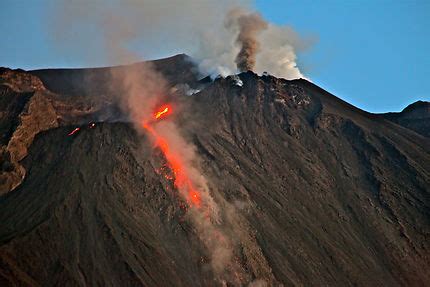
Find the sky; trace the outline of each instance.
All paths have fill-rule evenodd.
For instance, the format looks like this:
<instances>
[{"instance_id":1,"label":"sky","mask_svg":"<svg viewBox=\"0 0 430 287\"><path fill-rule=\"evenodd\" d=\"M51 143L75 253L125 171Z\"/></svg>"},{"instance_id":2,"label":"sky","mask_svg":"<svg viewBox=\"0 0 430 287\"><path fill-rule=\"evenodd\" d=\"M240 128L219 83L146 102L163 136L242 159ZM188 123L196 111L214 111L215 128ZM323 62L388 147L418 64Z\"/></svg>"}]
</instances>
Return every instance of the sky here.
<instances>
[{"instance_id":1,"label":"sky","mask_svg":"<svg viewBox=\"0 0 430 287\"><path fill-rule=\"evenodd\" d=\"M366 111L376 112L399 111L416 100L430 100L430 57L430 1L426 0L409 1L353 0L296 1L290 0L255 0L254 6L267 20L278 25L290 25L302 35L314 39L314 44L307 50L299 54L299 65L304 74L316 84L344 100ZM102 62L89 63L87 59L66 55L69 51L59 49L53 45L49 19L52 7L56 0L0 0L0 66L15 68L32 69L52 67L80 67L109 65ZM145 55L148 58L164 57L180 51L180 46L174 51L160 47Z\"/></svg>"}]
</instances>

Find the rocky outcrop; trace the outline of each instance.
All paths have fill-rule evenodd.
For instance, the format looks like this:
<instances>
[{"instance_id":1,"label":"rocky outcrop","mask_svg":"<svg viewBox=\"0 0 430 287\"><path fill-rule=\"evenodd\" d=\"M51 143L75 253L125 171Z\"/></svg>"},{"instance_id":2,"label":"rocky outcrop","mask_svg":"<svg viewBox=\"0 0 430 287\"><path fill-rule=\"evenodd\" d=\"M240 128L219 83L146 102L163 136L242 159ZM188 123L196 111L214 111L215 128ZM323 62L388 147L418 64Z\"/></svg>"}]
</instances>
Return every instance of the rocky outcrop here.
<instances>
[{"instance_id":1,"label":"rocky outcrop","mask_svg":"<svg viewBox=\"0 0 430 287\"><path fill-rule=\"evenodd\" d=\"M26 72L22 70L13 70L6 68L0 68L0 85L7 86L16 92L22 93L27 92L42 91L46 90L42 82L38 77Z\"/></svg>"},{"instance_id":2,"label":"rocky outcrop","mask_svg":"<svg viewBox=\"0 0 430 287\"><path fill-rule=\"evenodd\" d=\"M50 100L49 93L38 78L25 72L3 69L0 74L0 86L2 113L3 134L0 159L1 163L0 180L0 195L14 189L21 183L25 176L25 168L19 163L27 154L28 148L31 144L35 136L42 131L58 126L56 113Z\"/></svg>"}]
</instances>

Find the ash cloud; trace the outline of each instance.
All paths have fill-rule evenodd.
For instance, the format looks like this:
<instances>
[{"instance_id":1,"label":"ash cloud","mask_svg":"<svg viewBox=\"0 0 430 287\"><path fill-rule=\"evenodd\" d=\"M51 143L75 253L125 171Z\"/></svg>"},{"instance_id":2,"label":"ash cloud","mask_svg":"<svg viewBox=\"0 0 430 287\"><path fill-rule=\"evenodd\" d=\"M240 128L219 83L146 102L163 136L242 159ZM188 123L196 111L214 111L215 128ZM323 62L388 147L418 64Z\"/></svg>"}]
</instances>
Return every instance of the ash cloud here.
<instances>
[{"instance_id":1,"label":"ash cloud","mask_svg":"<svg viewBox=\"0 0 430 287\"><path fill-rule=\"evenodd\" d=\"M229 28L236 27L239 31L235 42L240 46L240 50L236 57L235 62L237 65L237 69L242 72L254 69L257 54L260 50L261 45L258 39L258 35L269 26L259 13L248 13L240 9L233 9L228 13L226 27Z\"/></svg>"}]
</instances>

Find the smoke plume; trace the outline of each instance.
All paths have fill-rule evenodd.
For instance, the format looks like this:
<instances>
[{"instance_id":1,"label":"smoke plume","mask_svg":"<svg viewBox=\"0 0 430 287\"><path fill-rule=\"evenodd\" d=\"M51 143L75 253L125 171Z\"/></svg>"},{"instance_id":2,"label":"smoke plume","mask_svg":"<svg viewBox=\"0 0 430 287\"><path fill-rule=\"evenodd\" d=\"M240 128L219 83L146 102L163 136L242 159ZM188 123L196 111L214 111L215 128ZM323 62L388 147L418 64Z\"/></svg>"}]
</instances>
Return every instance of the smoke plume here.
<instances>
[{"instance_id":1,"label":"smoke plume","mask_svg":"<svg viewBox=\"0 0 430 287\"><path fill-rule=\"evenodd\" d=\"M253 70L256 62L256 56L260 49L260 43L257 37L263 30L267 29L268 25L258 13L253 13L247 14L243 11L239 9L233 9L228 13L226 27L231 28L237 26L239 32L236 41L240 48L240 50L236 57L235 62L239 71L244 71Z\"/></svg>"},{"instance_id":2,"label":"smoke plume","mask_svg":"<svg viewBox=\"0 0 430 287\"><path fill-rule=\"evenodd\" d=\"M221 220L219 208L212 197L205 176L200 172L198 160L193 145L187 142L182 135L182 130L175 124L174 118L168 118L158 121L154 121L154 112L162 105L173 99L169 95L169 86L163 75L156 71L149 61L133 65L112 68L110 81L111 91L118 99L124 112L140 133L144 133L162 152L168 164L175 176L175 185L182 200L189 204L189 209L187 215L189 220L195 228L196 234L208 251L214 273L221 277L225 269L230 263L232 248L229 238L224 235L221 226ZM85 23L85 27L81 27L83 35L88 29L95 33L92 46L97 47L109 63L128 63L141 61L141 57L129 46L131 42L139 37L141 27L144 32L146 27L142 27L139 18L134 17L136 11L146 11L136 2L127 2L130 6L124 9L117 5L98 7L77 6L71 1L67 1L61 8L61 17L57 19L56 29L61 28L57 34L59 38L68 42L64 35L71 36L76 27ZM198 204L193 204L190 200L190 187L198 191ZM152 2L143 1L141 5L150 4L147 8L157 14L155 10L151 8ZM172 103L173 113L178 113L179 106ZM87 57L92 57L93 51L89 48ZM77 48L76 42L72 42L71 47ZM82 21L78 23L74 22L78 17ZM141 12L145 15L149 12Z\"/></svg>"},{"instance_id":3,"label":"smoke plume","mask_svg":"<svg viewBox=\"0 0 430 287\"><path fill-rule=\"evenodd\" d=\"M253 11L250 1L240 0L202 1L198 0L176 1L129 0L95 1L74 1L58 0L51 5L52 17L46 17L55 22L48 24L56 46L65 52L64 58L69 61L80 62L91 66L100 65L125 64L131 61L141 61L143 55L156 58L184 52L194 58L203 75L228 75L241 71L251 69L260 74L266 71L275 76L289 79L303 77L297 63L297 53L309 47L312 42L299 36L290 26L279 26L264 20L261 15ZM127 52L120 57L112 57L109 51L105 51L106 44L117 50L116 54L122 54L126 48ZM130 52L135 56L130 59Z\"/></svg>"}]
</instances>

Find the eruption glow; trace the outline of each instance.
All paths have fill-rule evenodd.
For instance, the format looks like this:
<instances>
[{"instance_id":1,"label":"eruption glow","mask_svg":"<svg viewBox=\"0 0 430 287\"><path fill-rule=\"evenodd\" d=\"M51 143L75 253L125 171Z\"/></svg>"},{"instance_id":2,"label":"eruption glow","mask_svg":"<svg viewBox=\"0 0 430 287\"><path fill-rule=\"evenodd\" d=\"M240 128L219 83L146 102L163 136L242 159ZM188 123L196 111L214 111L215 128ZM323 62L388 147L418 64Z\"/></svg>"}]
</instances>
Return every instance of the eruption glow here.
<instances>
[{"instance_id":1,"label":"eruption glow","mask_svg":"<svg viewBox=\"0 0 430 287\"><path fill-rule=\"evenodd\" d=\"M185 197L190 206L199 207L201 206L201 196L199 191L195 187L188 174L183 161L180 154L169 148L170 144L167 138L162 136L161 134L157 132L153 125L157 123L157 121L162 119L171 114L172 110L171 105L161 106L160 110L154 113L154 117L151 122L144 122L142 126L154 139L155 145L161 150L167 161L169 166L172 171L174 175L174 185Z\"/></svg>"},{"instance_id":2,"label":"eruption glow","mask_svg":"<svg viewBox=\"0 0 430 287\"><path fill-rule=\"evenodd\" d=\"M168 107L170 106L168 106L163 107L165 108L161 107L160 111L156 112L155 115L155 119L159 119L160 117L164 117L170 114L171 110L172 109Z\"/></svg>"},{"instance_id":3,"label":"eruption glow","mask_svg":"<svg viewBox=\"0 0 430 287\"><path fill-rule=\"evenodd\" d=\"M78 132L80 130L79 126L78 128L76 128L69 133L68 136L71 136Z\"/></svg>"}]
</instances>

